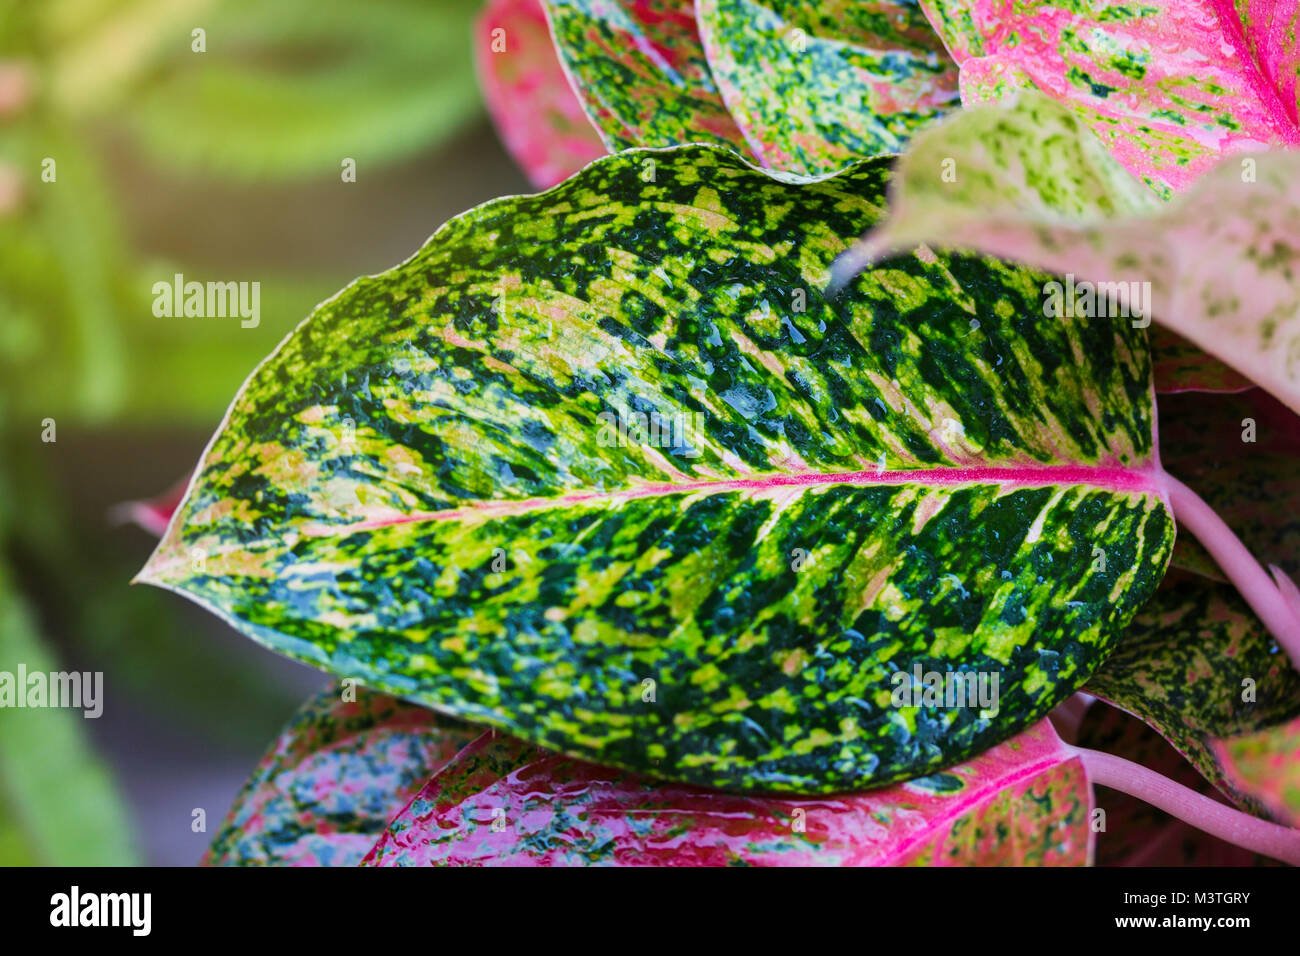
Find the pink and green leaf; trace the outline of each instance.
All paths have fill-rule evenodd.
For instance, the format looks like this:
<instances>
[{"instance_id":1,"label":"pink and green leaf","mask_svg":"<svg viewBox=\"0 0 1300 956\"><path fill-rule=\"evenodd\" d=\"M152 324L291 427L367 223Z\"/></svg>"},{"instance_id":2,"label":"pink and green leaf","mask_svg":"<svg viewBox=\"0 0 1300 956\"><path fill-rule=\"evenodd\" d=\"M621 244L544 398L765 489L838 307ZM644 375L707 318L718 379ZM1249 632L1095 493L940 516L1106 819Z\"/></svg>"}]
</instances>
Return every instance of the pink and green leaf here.
<instances>
[{"instance_id":1,"label":"pink and green leaf","mask_svg":"<svg viewBox=\"0 0 1300 956\"><path fill-rule=\"evenodd\" d=\"M245 784L203 861L207 865L285 865L350 866L359 863L380 833L426 780L482 732L428 710L362 689L355 689L355 702L346 702L340 689L332 687L311 700L297 713Z\"/></svg>"},{"instance_id":2,"label":"pink and green leaf","mask_svg":"<svg viewBox=\"0 0 1300 956\"><path fill-rule=\"evenodd\" d=\"M1166 203L1136 195L1142 187L1109 158L1070 110L1040 96L1025 93L1012 107L967 109L917 136L900 164L889 221L836 266L840 280L876 257L926 243L996 255L1120 290L1120 306L1138 308L1149 290L1148 322L1152 316L1300 412L1300 152L1266 154L1223 161L1187 192Z\"/></svg>"},{"instance_id":3,"label":"pink and green leaf","mask_svg":"<svg viewBox=\"0 0 1300 956\"><path fill-rule=\"evenodd\" d=\"M816 175L839 170L859 159L900 151L914 132L958 106L957 70L915 0L880 0L811 4L797 0L701 0L695 4L700 28L712 73L728 108L762 166L799 174Z\"/></svg>"},{"instance_id":4,"label":"pink and green leaf","mask_svg":"<svg viewBox=\"0 0 1300 956\"><path fill-rule=\"evenodd\" d=\"M1300 822L1300 678L1255 616L1230 587L1190 574L1172 575L1136 617L1125 640L1090 681L1086 689L1141 718L1171 742L1202 774L1243 809L1293 826Z\"/></svg>"},{"instance_id":5,"label":"pink and green leaf","mask_svg":"<svg viewBox=\"0 0 1300 956\"><path fill-rule=\"evenodd\" d=\"M551 38L541 0L489 0L475 24L476 65L486 105L502 141L536 188L545 189L561 181L604 153L605 148L571 88L558 59Z\"/></svg>"},{"instance_id":6,"label":"pink and green leaf","mask_svg":"<svg viewBox=\"0 0 1300 956\"><path fill-rule=\"evenodd\" d=\"M1210 741L1209 747L1224 775L1238 789L1249 794L1250 798L1264 809L1264 815L1294 827L1300 826L1300 743L1300 716L1285 723L1229 738Z\"/></svg>"},{"instance_id":7,"label":"pink and green leaf","mask_svg":"<svg viewBox=\"0 0 1300 956\"><path fill-rule=\"evenodd\" d=\"M352 284L320 307L248 380L204 457L194 487L140 578L195 599L262 644L331 672L579 758L692 784L751 791L837 792L922 776L970 758L1032 724L1087 680L1163 577L1174 532L1154 467L1151 371L1142 330L1083 320L1043 323L1032 314L1046 276L991 260L930 254L894 258L860 277L834 301L819 295L833 260L878 217L890 171L884 159L811 184L765 175L725 149L691 146L606 156L546 194L497 200L452 220L405 264ZM998 705L956 706L897 691L917 671L998 681Z\"/></svg>"},{"instance_id":8,"label":"pink and green leaf","mask_svg":"<svg viewBox=\"0 0 1300 956\"><path fill-rule=\"evenodd\" d=\"M1298 5L1294 0L1155 0L1138 4L1117 0L919 0L961 68L961 95L966 106L1011 97L1028 88L1052 97L1079 116L1123 166L1162 195L1185 190L1227 153L1300 146L1296 85L1300 46L1296 41Z\"/></svg>"},{"instance_id":9,"label":"pink and green leaf","mask_svg":"<svg viewBox=\"0 0 1300 956\"><path fill-rule=\"evenodd\" d=\"M637 146L661 147L693 142L720 144L746 152L745 139L729 114L710 71L690 0L544 0L555 44L572 85L590 119L611 152Z\"/></svg>"},{"instance_id":10,"label":"pink and green leaf","mask_svg":"<svg viewBox=\"0 0 1300 956\"><path fill-rule=\"evenodd\" d=\"M432 778L393 821L366 858L366 865L657 866L797 865L845 866L884 865L1085 865L1090 858L1090 790L1081 764L1044 720L971 761L940 773L869 793L806 799L731 794L654 781L545 752L514 739L486 734Z\"/></svg>"}]
</instances>

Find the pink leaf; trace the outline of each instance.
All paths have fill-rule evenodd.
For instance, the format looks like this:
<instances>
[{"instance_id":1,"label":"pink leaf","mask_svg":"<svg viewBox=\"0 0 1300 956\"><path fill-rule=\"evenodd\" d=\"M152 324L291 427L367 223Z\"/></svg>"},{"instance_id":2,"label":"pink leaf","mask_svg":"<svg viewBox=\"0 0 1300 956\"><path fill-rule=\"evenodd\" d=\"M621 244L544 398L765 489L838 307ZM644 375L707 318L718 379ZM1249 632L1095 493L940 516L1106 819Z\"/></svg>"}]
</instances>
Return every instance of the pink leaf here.
<instances>
[{"instance_id":1,"label":"pink leaf","mask_svg":"<svg viewBox=\"0 0 1300 956\"><path fill-rule=\"evenodd\" d=\"M1081 764L1043 720L1020 735L955 768L880 790L830 797L746 796L659 782L549 753L508 737L484 734L434 777L395 819L364 861L370 865L855 865L1085 864L1091 854L1090 794Z\"/></svg>"},{"instance_id":2,"label":"pink leaf","mask_svg":"<svg viewBox=\"0 0 1300 956\"><path fill-rule=\"evenodd\" d=\"M1300 826L1300 716L1287 722L1242 735L1207 740L1207 747L1224 776L1232 783L1235 789L1246 792L1263 806L1272 819L1294 826Z\"/></svg>"},{"instance_id":3,"label":"pink leaf","mask_svg":"<svg viewBox=\"0 0 1300 956\"><path fill-rule=\"evenodd\" d=\"M165 533L173 515L180 504L190 481L188 474L161 494L147 500L124 502L113 507L108 514L112 523L133 523L154 536L160 537Z\"/></svg>"},{"instance_id":4,"label":"pink leaf","mask_svg":"<svg viewBox=\"0 0 1300 956\"><path fill-rule=\"evenodd\" d=\"M240 792L205 858L206 865L356 866L388 822L427 778L479 734L475 729L412 704L362 689L354 701L342 700L338 688L327 688L308 702L292 719Z\"/></svg>"},{"instance_id":5,"label":"pink leaf","mask_svg":"<svg viewBox=\"0 0 1300 956\"><path fill-rule=\"evenodd\" d=\"M489 0L475 27L476 64L487 107L503 143L537 189L548 189L605 153L604 146L567 81L555 51L540 0Z\"/></svg>"},{"instance_id":6,"label":"pink leaf","mask_svg":"<svg viewBox=\"0 0 1300 956\"><path fill-rule=\"evenodd\" d=\"M1049 0L922 0L922 6L961 67L961 94L966 105L1000 99L1025 88L1035 89L1073 108L1128 170L1163 194L1183 190L1225 153L1300 145L1296 90L1300 46L1296 43L1297 1L1289 0L1162 0L1141 4L1110 0L1086 4L1066 4Z\"/></svg>"}]
</instances>

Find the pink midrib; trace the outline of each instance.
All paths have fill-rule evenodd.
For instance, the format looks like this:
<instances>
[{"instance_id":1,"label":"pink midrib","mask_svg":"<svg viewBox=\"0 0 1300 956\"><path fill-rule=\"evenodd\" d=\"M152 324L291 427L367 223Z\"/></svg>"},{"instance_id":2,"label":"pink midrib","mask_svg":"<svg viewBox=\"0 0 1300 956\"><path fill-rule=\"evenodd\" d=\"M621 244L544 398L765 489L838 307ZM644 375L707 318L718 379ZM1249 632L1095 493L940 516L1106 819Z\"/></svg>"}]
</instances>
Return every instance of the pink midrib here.
<instances>
[{"instance_id":1,"label":"pink midrib","mask_svg":"<svg viewBox=\"0 0 1300 956\"><path fill-rule=\"evenodd\" d=\"M1210 5L1218 20L1225 39L1230 43L1241 62L1248 65L1246 75L1249 83L1273 119L1279 133L1289 146L1300 145L1300 125L1294 100L1287 97L1286 92L1266 70L1253 53L1249 39L1232 0L1210 0ZM1246 6L1246 16L1259 12L1253 3ZM1270 20L1267 30L1274 31L1279 28ZM1275 8L1270 8L1269 12L1275 12Z\"/></svg>"},{"instance_id":2,"label":"pink midrib","mask_svg":"<svg viewBox=\"0 0 1300 956\"><path fill-rule=\"evenodd\" d=\"M906 470L866 470L840 473L812 472L767 475L757 478L697 481L682 483L658 482L612 491L583 491L552 497L488 501L461 508L414 513L320 528L320 535L355 532L415 522L455 520L473 516L508 515L599 500L624 500L699 492L715 493L735 491L755 493L773 489L825 485L923 485L937 487L990 484L1013 488L1042 487L1060 485L1083 485L1116 492L1138 492L1164 496L1165 491L1158 466L1152 462L1138 469L1115 466L1040 466L941 468Z\"/></svg>"}]
</instances>

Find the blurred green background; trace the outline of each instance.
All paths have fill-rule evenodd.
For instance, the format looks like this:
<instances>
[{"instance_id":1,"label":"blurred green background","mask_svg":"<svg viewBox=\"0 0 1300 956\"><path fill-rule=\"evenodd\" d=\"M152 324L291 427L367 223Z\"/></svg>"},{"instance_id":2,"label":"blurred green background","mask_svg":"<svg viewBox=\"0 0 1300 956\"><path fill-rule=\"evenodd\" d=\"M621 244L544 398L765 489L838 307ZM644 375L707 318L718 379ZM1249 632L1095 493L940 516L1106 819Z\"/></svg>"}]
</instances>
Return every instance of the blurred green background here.
<instances>
[{"instance_id":1,"label":"blurred green background","mask_svg":"<svg viewBox=\"0 0 1300 956\"><path fill-rule=\"evenodd\" d=\"M163 591L127 585L153 548L147 532L114 519L113 505L158 495L188 474L244 377L314 305L358 275L380 271L409 256L446 218L497 195L530 191L485 120L472 64L471 32L476 0L0 0L0 669L103 671L105 711L96 721L69 710L0 709L0 864L195 863L243 781L290 714L326 677L260 649L193 605ZM193 280L261 282L261 324L245 330L237 319L154 317L152 286L178 272ZM355 160L356 182L343 182L343 160ZM196 808L206 813L206 833L192 828ZM194 51L195 29L203 30L204 52ZM56 441L41 440L53 418ZM54 181L41 177L54 159Z\"/></svg>"}]
</instances>

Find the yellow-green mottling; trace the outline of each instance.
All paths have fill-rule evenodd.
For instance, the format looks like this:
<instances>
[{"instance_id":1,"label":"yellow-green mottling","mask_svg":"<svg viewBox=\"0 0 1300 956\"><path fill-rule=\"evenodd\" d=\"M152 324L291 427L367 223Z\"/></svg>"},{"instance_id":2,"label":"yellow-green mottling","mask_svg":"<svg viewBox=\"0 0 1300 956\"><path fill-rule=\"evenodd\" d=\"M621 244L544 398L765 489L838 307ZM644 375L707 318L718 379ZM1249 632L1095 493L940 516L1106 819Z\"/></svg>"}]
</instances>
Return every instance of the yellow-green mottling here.
<instances>
[{"instance_id":1,"label":"yellow-green mottling","mask_svg":"<svg viewBox=\"0 0 1300 956\"><path fill-rule=\"evenodd\" d=\"M405 264L353 284L319 307L250 378L204 457L193 485L142 579L185 593L274 650L422 704L581 758L682 781L742 790L843 791L926 774L980 752L1030 724L1088 679L1162 578L1174 535L1171 517L1144 477L1152 456L1151 376L1144 335L1126 322L1042 319L1042 275L991 260L926 253L889 259L828 301L820 293L832 260L879 218L890 165L877 159L815 184L782 183L718 148L693 146L608 156L546 194L493 201L451 221ZM998 711L891 703L894 673L977 671L1000 678Z\"/></svg>"},{"instance_id":2,"label":"yellow-green mottling","mask_svg":"<svg viewBox=\"0 0 1300 956\"><path fill-rule=\"evenodd\" d=\"M696 5L701 34L717 86L734 119L763 166L808 176L834 172L864 158L901 151L914 132L959 106L958 70L915 0L888 0L872 3L844 0L813 4L796 0L699 0Z\"/></svg>"},{"instance_id":3,"label":"yellow-green mottling","mask_svg":"<svg viewBox=\"0 0 1300 956\"><path fill-rule=\"evenodd\" d=\"M543 0L559 56L580 103L610 151L639 146L660 147L692 142L706 142L744 149L745 140L726 109L707 62L695 21L692 0Z\"/></svg>"}]
</instances>

